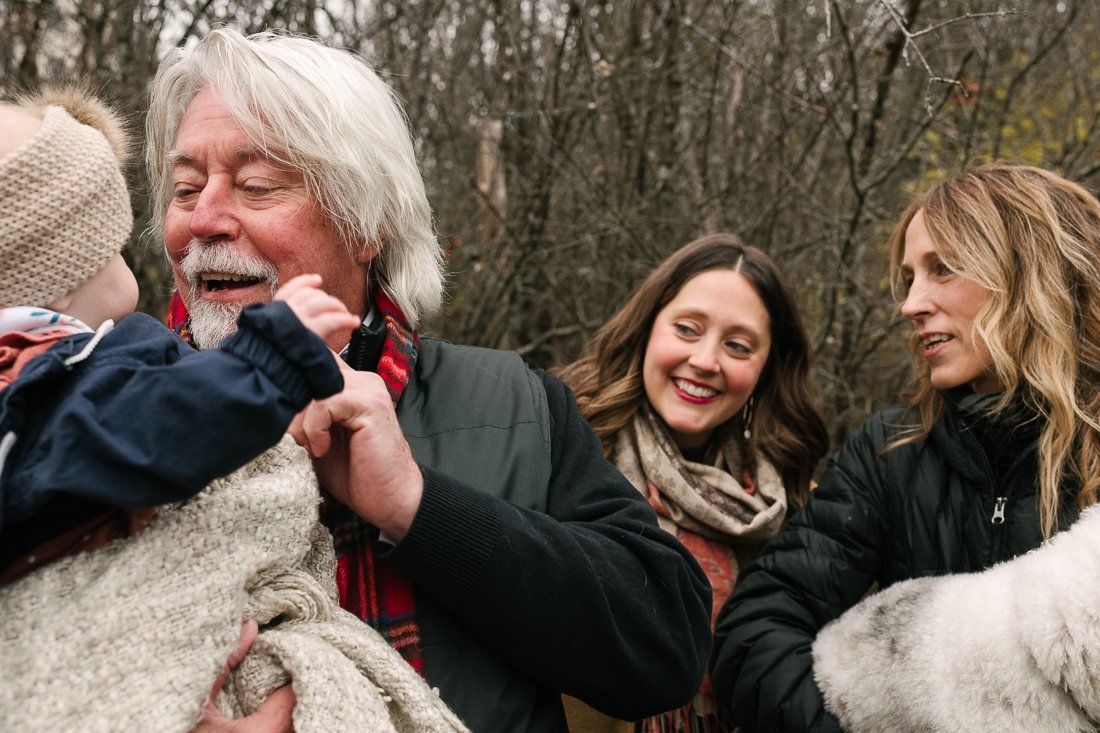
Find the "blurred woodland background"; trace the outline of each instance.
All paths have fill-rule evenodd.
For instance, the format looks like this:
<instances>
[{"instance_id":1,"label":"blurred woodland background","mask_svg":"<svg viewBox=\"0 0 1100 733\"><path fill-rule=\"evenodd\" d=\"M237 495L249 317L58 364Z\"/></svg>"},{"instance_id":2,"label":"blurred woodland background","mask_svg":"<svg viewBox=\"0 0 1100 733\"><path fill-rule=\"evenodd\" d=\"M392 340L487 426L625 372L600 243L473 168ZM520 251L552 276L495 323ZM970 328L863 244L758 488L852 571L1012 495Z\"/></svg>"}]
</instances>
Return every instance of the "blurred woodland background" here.
<instances>
[{"instance_id":1,"label":"blurred woodland background","mask_svg":"<svg viewBox=\"0 0 1100 733\"><path fill-rule=\"evenodd\" d=\"M402 95L450 265L449 306L426 330L454 341L517 350L535 367L567 362L656 262L699 234L728 229L773 255L798 294L816 351L816 380L837 442L873 410L894 402L910 371L905 338L888 286L886 241L896 219L912 196L932 181L973 164L998 158L1046 166L1097 190L1100 185L1100 8L1096 0L459 0L179 0L0 0L0 95L55 77L88 76L130 116L139 135L149 81L163 51L225 23L247 32L277 27L310 34L361 53ZM156 238L142 233L147 224L144 173L136 163L130 172L138 224L128 256L140 275L144 310L162 317L171 283Z\"/></svg>"}]
</instances>

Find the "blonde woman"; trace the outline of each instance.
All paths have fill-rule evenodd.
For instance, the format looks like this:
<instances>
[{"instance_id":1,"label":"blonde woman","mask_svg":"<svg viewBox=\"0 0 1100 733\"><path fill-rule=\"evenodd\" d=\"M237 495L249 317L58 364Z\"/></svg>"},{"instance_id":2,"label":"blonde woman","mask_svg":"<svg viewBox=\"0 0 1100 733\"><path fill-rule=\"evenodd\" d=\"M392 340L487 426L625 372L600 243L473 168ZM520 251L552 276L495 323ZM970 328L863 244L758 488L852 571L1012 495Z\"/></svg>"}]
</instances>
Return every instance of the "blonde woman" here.
<instances>
[{"instance_id":1,"label":"blonde woman","mask_svg":"<svg viewBox=\"0 0 1100 733\"><path fill-rule=\"evenodd\" d=\"M911 322L917 374L905 406L874 415L830 463L812 500L746 572L717 622L712 674L717 694L744 731L783 730L1089 730L1100 703L1092 684L1087 647L1072 648L1094 635L1086 606L1100 605L1100 596L1071 613L1060 613L1054 598L1073 604L1072 576L1058 576L1078 529L1036 554L974 577L966 576L1028 552L1074 522L1081 508L1094 504L1100 480L1100 202L1084 188L1046 171L1021 165L984 166L935 186L910 205L891 237L891 268L904 316ZM856 604L872 587L949 574L951 578L905 582L869 599L819 636L818 631ZM1100 563L1078 553L1078 579L1100 575ZM1021 578L1047 580L1043 587L1021 585ZM1035 573L1035 557L1049 564L1048 573ZM1056 655L1050 639L1066 642Z\"/></svg>"},{"instance_id":2,"label":"blonde woman","mask_svg":"<svg viewBox=\"0 0 1100 733\"><path fill-rule=\"evenodd\" d=\"M656 510L662 527L676 535L700 563L712 584L714 609L720 607L733 588L738 572L781 527L792 511L805 504L815 466L827 449L826 429L810 395L809 347L795 304L775 264L760 249L744 245L732 234L712 234L687 244L658 266L625 304L594 337L586 355L563 371L562 378L575 390L580 411L601 438L607 455ZM717 731L723 728L707 681L690 706L639 721L638 731ZM576 705L568 708L573 733L615 730L608 721L579 723Z\"/></svg>"}]
</instances>

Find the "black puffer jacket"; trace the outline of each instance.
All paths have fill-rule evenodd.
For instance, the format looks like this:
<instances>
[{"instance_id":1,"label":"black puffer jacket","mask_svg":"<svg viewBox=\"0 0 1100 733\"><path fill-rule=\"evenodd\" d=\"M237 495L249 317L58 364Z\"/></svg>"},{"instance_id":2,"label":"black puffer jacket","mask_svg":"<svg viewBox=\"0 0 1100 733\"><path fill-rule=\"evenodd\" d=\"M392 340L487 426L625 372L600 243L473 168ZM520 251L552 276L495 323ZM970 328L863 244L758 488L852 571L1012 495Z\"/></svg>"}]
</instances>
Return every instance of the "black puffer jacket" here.
<instances>
[{"instance_id":1,"label":"black puffer jacket","mask_svg":"<svg viewBox=\"0 0 1100 733\"><path fill-rule=\"evenodd\" d=\"M834 456L807 506L792 518L788 526L741 575L734 593L718 615L711 677L721 704L729 705L741 731L838 731L839 723L825 708L813 678L811 646L819 629L856 603L876 582L880 588L914 577L980 570L1035 548L1042 540L1038 516L1036 443L1040 424L1019 414L994 421L981 415L988 402L971 396L948 408L927 439L882 452L898 436L904 416L899 408L876 414ZM1066 527L1076 516L1073 488L1065 488L1059 527Z\"/></svg>"}]
</instances>

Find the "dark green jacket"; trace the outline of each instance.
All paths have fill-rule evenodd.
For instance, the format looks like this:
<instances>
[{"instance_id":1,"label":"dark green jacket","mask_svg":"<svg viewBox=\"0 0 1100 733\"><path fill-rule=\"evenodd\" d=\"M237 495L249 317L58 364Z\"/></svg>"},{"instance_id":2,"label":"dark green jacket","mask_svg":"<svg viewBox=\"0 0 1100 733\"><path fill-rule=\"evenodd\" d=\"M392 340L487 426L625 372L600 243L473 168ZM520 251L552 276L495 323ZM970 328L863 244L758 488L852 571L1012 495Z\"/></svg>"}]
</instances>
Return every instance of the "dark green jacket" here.
<instances>
[{"instance_id":1,"label":"dark green jacket","mask_svg":"<svg viewBox=\"0 0 1100 733\"><path fill-rule=\"evenodd\" d=\"M884 451L898 436L903 417L900 409L882 412L869 419L832 460L807 506L743 573L732 596L718 615L711 675L720 701L729 706L742 731L837 731L840 725L826 710L813 678L811 646L819 629L855 604L876 583L880 589L909 578L980 570L1035 548L1043 541L1038 517L1036 452L1038 422L1018 419L989 420L950 405L927 439ZM1061 527L1069 526L1077 513L1070 497Z\"/></svg>"},{"instance_id":2,"label":"dark green jacket","mask_svg":"<svg viewBox=\"0 0 1100 733\"><path fill-rule=\"evenodd\" d=\"M631 485L604 460L599 440L579 416L572 395L558 379L530 371L517 355L423 339L414 374L397 407L401 425L425 476L425 496L407 536L385 555L415 582L426 678L474 732L566 731L559 694L567 692L612 715L635 719L687 703L699 687L709 651L709 584L690 554L670 535L658 529L655 514Z\"/></svg>"}]
</instances>

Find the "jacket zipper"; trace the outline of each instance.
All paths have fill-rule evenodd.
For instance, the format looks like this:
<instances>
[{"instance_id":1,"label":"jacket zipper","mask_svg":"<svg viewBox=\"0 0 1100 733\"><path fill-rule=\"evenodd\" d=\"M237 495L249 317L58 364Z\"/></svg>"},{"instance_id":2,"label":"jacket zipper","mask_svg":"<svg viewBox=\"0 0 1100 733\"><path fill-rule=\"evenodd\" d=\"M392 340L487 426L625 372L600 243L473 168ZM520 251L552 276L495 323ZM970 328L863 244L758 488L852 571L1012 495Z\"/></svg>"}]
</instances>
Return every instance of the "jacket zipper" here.
<instances>
[{"instance_id":1,"label":"jacket zipper","mask_svg":"<svg viewBox=\"0 0 1100 733\"><path fill-rule=\"evenodd\" d=\"M1005 521L1005 506L1007 502L1007 497L995 497L995 504L993 514L991 518L991 524L1003 524Z\"/></svg>"},{"instance_id":2,"label":"jacket zipper","mask_svg":"<svg viewBox=\"0 0 1100 733\"><path fill-rule=\"evenodd\" d=\"M383 349L385 338L385 319L376 317L373 323L369 324L364 323L352 335L345 358L346 363L357 371L375 371Z\"/></svg>"},{"instance_id":3,"label":"jacket zipper","mask_svg":"<svg viewBox=\"0 0 1100 733\"><path fill-rule=\"evenodd\" d=\"M1000 525L1005 523L1006 519L1007 504L1009 496L994 496L994 506L990 521L994 525ZM996 479L986 451L977 438L970 434L970 438L978 449L978 451L982 457L991 489L995 486Z\"/></svg>"}]
</instances>

